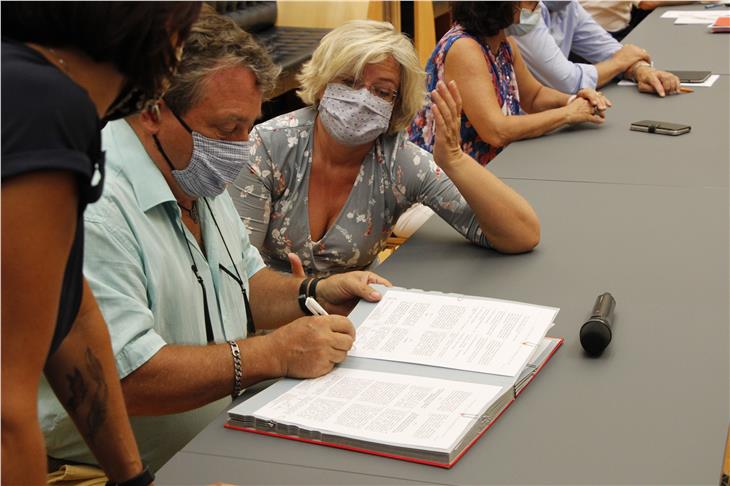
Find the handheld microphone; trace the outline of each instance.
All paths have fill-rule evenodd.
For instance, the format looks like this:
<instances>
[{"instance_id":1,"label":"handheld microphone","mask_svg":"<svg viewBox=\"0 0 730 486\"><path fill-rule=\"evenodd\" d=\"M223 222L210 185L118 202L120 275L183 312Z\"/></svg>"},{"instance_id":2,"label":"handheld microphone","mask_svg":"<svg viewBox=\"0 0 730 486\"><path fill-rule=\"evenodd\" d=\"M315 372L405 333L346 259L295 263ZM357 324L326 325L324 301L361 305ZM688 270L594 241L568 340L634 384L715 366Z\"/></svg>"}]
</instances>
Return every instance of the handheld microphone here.
<instances>
[{"instance_id":1,"label":"handheld microphone","mask_svg":"<svg viewBox=\"0 0 730 486\"><path fill-rule=\"evenodd\" d=\"M610 342L612 337L613 313L615 305L615 301L611 294L607 292L598 296L592 310L591 317L583 325L580 330L580 340L583 347L588 354L595 356L600 355Z\"/></svg>"}]
</instances>

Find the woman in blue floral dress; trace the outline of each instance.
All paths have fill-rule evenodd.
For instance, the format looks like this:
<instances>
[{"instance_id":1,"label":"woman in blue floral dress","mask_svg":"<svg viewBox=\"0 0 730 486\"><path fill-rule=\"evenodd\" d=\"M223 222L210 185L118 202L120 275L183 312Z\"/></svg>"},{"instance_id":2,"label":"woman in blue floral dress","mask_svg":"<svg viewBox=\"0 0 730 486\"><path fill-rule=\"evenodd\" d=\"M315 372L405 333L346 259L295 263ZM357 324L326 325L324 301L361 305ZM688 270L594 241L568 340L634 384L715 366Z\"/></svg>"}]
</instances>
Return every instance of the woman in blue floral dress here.
<instances>
[{"instance_id":1,"label":"woman in blue floral dress","mask_svg":"<svg viewBox=\"0 0 730 486\"><path fill-rule=\"evenodd\" d=\"M531 74L524 63L516 45L507 35L523 35L537 22L541 21L538 2L452 2L454 24L438 43L426 66L427 86L429 92L435 88L438 82L456 80L464 102L461 123L461 144L463 151L483 165L488 163L511 141L540 136L564 125L588 122L601 124L609 103L601 94L589 89L582 90L574 97L541 85ZM434 119L430 101L426 101L409 128L410 141L431 152L434 144Z\"/></svg>"}]
</instances>

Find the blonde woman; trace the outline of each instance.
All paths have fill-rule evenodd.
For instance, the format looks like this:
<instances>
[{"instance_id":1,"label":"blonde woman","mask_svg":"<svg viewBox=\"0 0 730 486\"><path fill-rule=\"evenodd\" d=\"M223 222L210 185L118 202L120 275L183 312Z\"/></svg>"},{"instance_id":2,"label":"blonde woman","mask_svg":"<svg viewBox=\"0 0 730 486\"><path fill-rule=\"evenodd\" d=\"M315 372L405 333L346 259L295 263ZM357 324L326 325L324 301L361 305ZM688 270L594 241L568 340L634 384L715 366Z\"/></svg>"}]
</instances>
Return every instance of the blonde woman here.
<instances>
[{"instance_id":1,"label":"blonde woman","mask_svg":"<svg viewBox=\"0 0 730 486\"><path fill-rule=\"evenodd\" d=\"M409 142L404 131L424 100L424 75L411 42L388 23L358 20L344 24L327 34L298 77L302 89L297 93L309 107L275 118L252 129L250 162L229 190L239 213L251 233L250 238L267 262L281 270L288 270L294 252L308 273L322 275L367 267L381 251L398 217L416 202L428 206L474 244L508 253L530 251L539 241L539 220L528 202L462 151L459 142L461 101L456 84L441 84L431 93L436 120L436 141L432 155Z\"/></svg>"}]
</instances>

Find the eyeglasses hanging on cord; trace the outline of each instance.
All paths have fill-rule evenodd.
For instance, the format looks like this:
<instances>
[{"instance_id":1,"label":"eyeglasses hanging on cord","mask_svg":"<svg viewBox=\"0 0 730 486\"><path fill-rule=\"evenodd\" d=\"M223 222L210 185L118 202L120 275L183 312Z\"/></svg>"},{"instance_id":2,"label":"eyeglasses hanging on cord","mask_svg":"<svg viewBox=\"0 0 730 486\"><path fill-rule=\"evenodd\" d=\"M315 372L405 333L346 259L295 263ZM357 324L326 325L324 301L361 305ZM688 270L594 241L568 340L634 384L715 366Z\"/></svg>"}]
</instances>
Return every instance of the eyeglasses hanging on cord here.
<instances>
[{"instance_id":1,"label":"eyeglasses hanging on cord","mask_svg":"<svg viewBox=\"0 0 730 486\"><path fill-rule=\"evenodd\" d=\"M249 301L247 295L243 280L236 266L216 218L207 200L203 199L210 214L233 267L235 274L233 273L223 265L219 263L219 269L234 280L239 286L242 293L247 323L247 335L253 335L255 332L255 327ZM192 251L190 244L184 233L182 234L191 259L191 268L200 286L203 293L204 317L205 321L206 337L208 343L214 343L214 337L207 298L207 294L203 279L199 273Z\"/></svg>"},{"instance_id":2,"label":"eyeglasses hanging on cord","mask_svg":"<svg viewBox=\"0 0 730 486\"><path fill-rule=\"evenodd\" d=\"M203 199L210 214L223 243L225 249L228 255L236 275L235 276L220 263L218 267L235 280L238 284L241 290L243 298L247 322L247 335L253 335L256 331L250 306L243 280L235 264L235 262L226 243L219 225L212 210L207 199Z\"/></svg>"}]
</instances>

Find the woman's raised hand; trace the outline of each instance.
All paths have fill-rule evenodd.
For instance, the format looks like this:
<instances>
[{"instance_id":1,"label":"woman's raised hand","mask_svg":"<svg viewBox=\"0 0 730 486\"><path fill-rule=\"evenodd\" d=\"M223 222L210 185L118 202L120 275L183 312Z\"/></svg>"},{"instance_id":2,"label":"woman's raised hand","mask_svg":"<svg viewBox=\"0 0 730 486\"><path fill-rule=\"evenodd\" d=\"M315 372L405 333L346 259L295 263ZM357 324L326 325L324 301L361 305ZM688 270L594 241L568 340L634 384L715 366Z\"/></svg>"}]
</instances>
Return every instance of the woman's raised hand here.
<instances>
[{"instance_id":1,"label":"woman's raised hand","mask_svg":"<svg viewBox=\"0 0 730 486\"><path fill-rule=\"evenodd\" d=\"M442 81L438 82L435 90L431 91L432 111L435 123L435 140L433 148L433 157L437 165L445 169L451 164L459 160L463 154L460 141L460 136L462 101L456 82L452 80L447 84Z\"/></svg>"}]
</instances>

